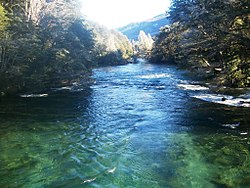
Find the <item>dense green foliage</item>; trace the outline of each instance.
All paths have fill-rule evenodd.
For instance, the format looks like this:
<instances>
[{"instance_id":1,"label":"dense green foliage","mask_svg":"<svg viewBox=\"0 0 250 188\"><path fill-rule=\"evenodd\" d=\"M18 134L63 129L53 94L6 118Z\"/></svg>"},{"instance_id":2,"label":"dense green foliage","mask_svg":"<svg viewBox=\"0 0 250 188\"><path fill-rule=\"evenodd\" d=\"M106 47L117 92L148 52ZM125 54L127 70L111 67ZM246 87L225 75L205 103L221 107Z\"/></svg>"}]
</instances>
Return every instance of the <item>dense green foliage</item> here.
<instances>
[{"instance_id":1,"label":"dense green foliage","mask_svg":"<svg viewBox=\"0 0 250 188\"><path fill-rule=\"evenodd\" d=\"M133 50L131 42L130 42L126 36L119 32L115 30L110 30L105 27L92 22L89 22L89 26L92 31L93 31L96 44L96 62L98 66L109 65L115 65L122 64L126 63L126 60L130 58L133 54Z\"/></svg>"},{"instance_id":2,"label":"dense green foliage","mask_svg":"<svg viewBox=\"0 0 250 188\"><path fill-rule=\"evenodd\" d=\"M169 24L169 20L167 19L165 14L161 14L151 19L141 22L136 23L132 23L126 26L119 28L119 30L131 40L137 40L139 34L142 29L145 33L152 35L150 36L157 36L155 35L159 34L160 28L168 24Z\"/></svg>"},{"instance_id":3,"label":"dense green foliage","mask_svg":"<svg viewBox=\"0 0 250 188\"><path fill-rule=\"evenodd\" d=\"M162 29L155 43L152 58L151 60L154 62L158 61L175 63L187 66L197 70L208 77L214 78L218 78L220 84L236 87L245 87L250 86L250 16L249 12L250 4L248 0L236 0L232 1L216 0L212 1L198 0L173 0L170 12L170 18L172 25Z\"/></svg>"},{"instance_id":4,"label":"dense green foliage","mask_svg":"<svg viewBox=\"0 0 250 188\"><path fill-rule=\"evenodd\" d=\"M66 1L62 0L55 1L37 0L32 0L10 1L0 0L0 93L4 94L31 91L32 92L41 91L53 87L69 84L80 79L87 79L93 66L107 64L106 62L100 61L100 57L108 56L104 59L110 64L118 64L118 62L124 62L124 59L129 58L133 53L131 44L125 36L115 31L98 29L98 26L92 27L90 23L81 17L80 4L79 0L70 0Z\"/></svg>"},{"instance_id":5,"label":"dense green foliage","mask_svg":"<svg viewBox=\"0 0 250 188\"><path fill-rule=\"evenodd\" d=\"M77 14L76 6L72 6L77 1L57 2L37 1L44 4L40 10L36 3L34 8L31 0L29 6L25 5L26 1L8 3L2 2L1 10L1 16L0 61L0 92L15 93L21 91L39 91L49 87L68 82L80 76L86 76L86 74L93 58L92 52L94 48L94 43L91 31L87 29L82 18ZM71 12L71 14L65 14L65 12ZM31 8L33 12L29 14Z\"/></svg>"},{"instance_id":6,"label":"dense green foliage","mask_svg":"<svg viewBox=\"0 0 250 188\"><path fill-rule=\"evenodd\" d=\"M7 16L7 12L5 11L4 7L0 5L0 26L1 38L3 37L4 31L5 29L6 31L6 26L7 28L9 22L8 22L9 20Z\"/></svg>"}]
</instances>

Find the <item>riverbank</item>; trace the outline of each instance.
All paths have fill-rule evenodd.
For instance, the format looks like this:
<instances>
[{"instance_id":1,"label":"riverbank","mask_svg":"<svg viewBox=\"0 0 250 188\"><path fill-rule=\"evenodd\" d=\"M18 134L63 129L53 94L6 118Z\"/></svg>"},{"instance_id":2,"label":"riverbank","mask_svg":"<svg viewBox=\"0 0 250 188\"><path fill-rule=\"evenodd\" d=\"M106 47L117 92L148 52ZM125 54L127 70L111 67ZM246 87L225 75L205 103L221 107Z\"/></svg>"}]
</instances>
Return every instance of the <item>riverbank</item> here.
<instances>
[{"instance_id":1,"label":"riverbank","mask_svg":"<svg viewBox=\"0 0 250 188\"><path fill-rule=\"evenodd\" d=\"M169 66L173 66L177 68L186 72L185 74L192 79L192 80L201 82L207 87L208 87L215 92L222 94L232 93L232 91L237 91L234 93L238 93L240 94L245 91L249 91L250 87L235 87L237 86L232 87L232 86L228 81L226 72L224 71L220 68L214 66L206 67L191 66L190 64L178 63L177 63L173 61L155 61L155 59L150 59L149 57L149 62L153 64L157 64Z\"/></svg>"},{"instance_id":2,"label":"riverbank","mask_svg":"<svg viewBox=\"0 0 250 188\"><path fill-rule=\"evenodd\" d=\"M91 84L92 81L91 76L92 72L90 70L88 71L83 71L82 73L76 74L64 74L60 76L51 78L50 79L46 79L42 77L39 77L36 79L30 77L19 79L23 82L22 83L16 82L10 82L10 80L7 81L1 80L0 97L8 96L12 96L24 94L45 93L52 92L50 91L54 88L71 87L82 86Z\"/></svg>"}]
</instances>

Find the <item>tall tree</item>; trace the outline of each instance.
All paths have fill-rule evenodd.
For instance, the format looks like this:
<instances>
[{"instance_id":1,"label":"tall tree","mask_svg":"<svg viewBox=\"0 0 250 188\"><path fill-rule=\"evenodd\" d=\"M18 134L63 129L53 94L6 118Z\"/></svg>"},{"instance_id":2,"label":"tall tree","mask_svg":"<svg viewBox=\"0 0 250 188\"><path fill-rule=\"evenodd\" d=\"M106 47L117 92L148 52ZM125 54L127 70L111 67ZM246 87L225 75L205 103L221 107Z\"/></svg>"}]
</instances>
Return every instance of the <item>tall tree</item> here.
<instances>
[{"instance_id":1,"label":"tall tree","mask_svg":"<svg viewBox=\"0 0 250 188\"><path fill-rule=\"evenodd\" d=\"M96 48L97 62L99 66L106 65L125 64L127 58L128 60L133 54L133 50L131 42L129 41L127 37L120 32L119 32L115 30L110 30L104 27L92 22L88 22L91 23L89 27L93 30L94 34L94 38L96 42Z\"/></svg>"},{"instance_id":2,"label":"tall tree","mask_svg":"<svg viewBox=\"0 0 250 188\"><path fill-rule=\"evenodd\" d=\"M8 38L0 41L0 46L4 51L4 61L1 61L0 83L0 91L11 92L9 93L28 90L40 90L48 88L56 84L61 84L61 81L76 79L77 77L86 75L93 59L94 43L92 33L87 27L80 14L79 8L77 0L71 0L67 1L59 0L28 0L16 1L3 1L2 4L6 11L7 16L10 20L5 32L8 33ZM5 12L0 16L5 15Z\"/></svg>"},{"instance_id":3,"label":"tall tree","mask_svg":"<svg viewBox=\"0 0 250 188\"><path fill-rule=\"evenodd\" d=\"M221 83L233 86L250 86L250 77L249 73L250 63L249 55L250 47L250 39L249 30L250 24L249 5L249 1L245 0L235 0L231 1L217 0L212 1L198 0L174 0L171 8L169 12L172 25L170 28L162 30L162 32L157 40L154 48L153 59L171 57L169 60L179 63L194 66L200 70L204 69L207 72L214 69L221 70L219 75L212 75L215 76L219 76ZM210 71L210 75L216 73L215 71Z\"/></svg>"},{"instance_id":4,"label":"tall tree","mask_svg":"<svg viewBox=\"0 0 250 188\"><path fill-rule=\"evenodd\" d=\"M149 33L147 36L145 32L141 30L138 37L138 45L137 43L140 53L143 54L147 54L152 48L154 42L151 36L150 35Z\"/></svg>"}]
</instances>

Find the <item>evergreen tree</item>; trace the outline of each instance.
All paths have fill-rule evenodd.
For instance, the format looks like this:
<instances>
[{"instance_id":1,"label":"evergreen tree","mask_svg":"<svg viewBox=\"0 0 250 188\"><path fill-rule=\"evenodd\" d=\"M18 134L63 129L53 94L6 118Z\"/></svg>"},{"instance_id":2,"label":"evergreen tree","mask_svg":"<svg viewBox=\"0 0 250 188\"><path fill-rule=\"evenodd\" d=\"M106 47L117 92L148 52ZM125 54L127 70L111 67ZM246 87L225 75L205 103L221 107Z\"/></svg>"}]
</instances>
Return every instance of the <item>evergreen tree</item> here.
<instances>
[{"instance_id":1,"label":"evergreen tree","mask_svg":"<svg viewBox=\"0 0 250 188\"><path fill-rule=\"evenodd\" d=\"M40 0L24 0L20 1L3 1L0 10L0 20L6 22L6 26L1 24L0 32L7 33L8 38L0 38L1 59L0 86L0 91L12 93L23 91L37 91L52 87L65 81L69 82L82 76L88 74L90 68L93 60L94 43L92 33L87 27L80 14L79 7L76 0L67 1L59 0L52 1Z\"/></svg>"},{"instance_id":2,"label":"evergreen tree","mask_svg":"<svg viewBox=\"0 0 250 188\"><path fill-rule=\"evenodd\" d=\"M245 0L239 1L230 1L216 0L212 1L198 0L174 0L169 13L172 24L170 27L163 29L156 41L153 52L152 60L156 61L159 60L169 61L195 68L202 72L210 73L209 76L220 78L220 83L232 86L250 86L250 61L249 56L250 40L249 29L250 25L249 16L249 1ZM220 70L219 72L214 70Z\"/></svg>"},{"instance_id":3,"label":"evergreen tree","mask_svg":"<svg viewBox=\"0 0 250 188\"><path fill-rule=\"evenodd\" d=\"M140 55L145 56L147 56L151 50L153 46L154 41L153 40L150 34L146 35L144 31L141 30L138 37L138 41L135 43L136 47L136 49Z\"/></svg>"},{"instance_id":4,"label":"evergreen tree","mask_svg":"<svg viewBox=\"0 0 250 188\"><path fill-rule=\"evenodd\" d=\"M91 22L90 23L90 29L92 29L94 34L94 38L96 42L96 50L97 60L96 60L99 66L108 65L110 65L125 64L127 59L129 59L133 54L133 50L131 42L129 41L127 37L120 32L119 32L115 30L109 30L106 28L95 23Z\"/></svg>"}]
</instances>

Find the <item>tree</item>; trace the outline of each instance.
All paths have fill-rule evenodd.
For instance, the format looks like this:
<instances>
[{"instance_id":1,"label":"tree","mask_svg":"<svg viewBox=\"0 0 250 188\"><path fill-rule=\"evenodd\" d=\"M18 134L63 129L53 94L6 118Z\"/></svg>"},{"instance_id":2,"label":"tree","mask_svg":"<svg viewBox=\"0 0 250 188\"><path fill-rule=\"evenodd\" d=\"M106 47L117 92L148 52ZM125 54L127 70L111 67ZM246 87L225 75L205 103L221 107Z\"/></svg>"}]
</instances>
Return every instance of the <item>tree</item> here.
<instances>
[{"instance_id":1,"label":"tree","mask_svg":"<svg viewBox=\"0 0 250 188\"><path fill-rule=\"evenodd\" d=\"M140 31L138 38L138 45L137 43L140 53L143 54L147 54L149 50L150 51L151 50L154 42L151 36L149 35L151 34L146 35L144 31Z\"/></svg>"},{"instance_id":2,"label":"tree","mask_svg":"<svg viewBox=\"0 0 250 188\"><path fill-rule=\"evenodd\" d=\"M249 67L250 67L249 50L250 39L249 30L250 21L249 12L249 2L246 0L239 1L237 0L233 1L213 0L215 1L195 0L173 0L171 8L169 12L172 25L169 29L164 29L156 41L156 45L154 47L152 59L156 60L158 58L184 65L198 68L199 71L210 72L209 76L215 76L220 79L220 83L232 86L249 86L250 82ZM214 69L221 70L219 75L214 75Z\"/></svg>"},{"instance_id":3,"label":"tree","mask_svg":"<svg viewBox=\"0 0 250 188\"><path fill-rule=\"evenodd\" d=\"M50 88L67 80L68 83L85 75L89 72L93 59L94 42L91 30L87 29L86 23L79 14L79 7L76 0L66 1L59 0L55 1L23 0L21 1L3 1L2 5L5 7L6 12L1 11L1 19L6 13L9 20L9 25L5 28L8 38L1 39L0 47L4 50L4 56L2 52L1 58L5 60L1 61L0 84L0 91L12 93L30 91L38 91Z\"/></svg>"},{"instance_id":4,"label":"tree","mask_svg":"<svg viewBox=\"0 0 250 188\"><path fill-rule=\"evenodd\" d=\"M96 51L97 61L99 66L106 65L111 65L124 64L128 58L129 59L133 54L133 50L131 42L129 41L127 37L120 32L119 32L115 30L109 30L106 28L95 23L91 22L89 22L89 26L92 31L93 29L94 36L93 36L96 42L96 48L95 53Z\"/></svg>"},{"instance_id":5,"label":"tree","mask_svg":"<svg viewBox=\"0 0 250 188\"><path fill-rule=\"evenodd\" d=\"M3 33L6 31L9 24L9 20L10 21L8 17L7 16L7 12L1 4L0 7L0 28L1 36L3 36Z\"/></svg>"}]
</instances>

